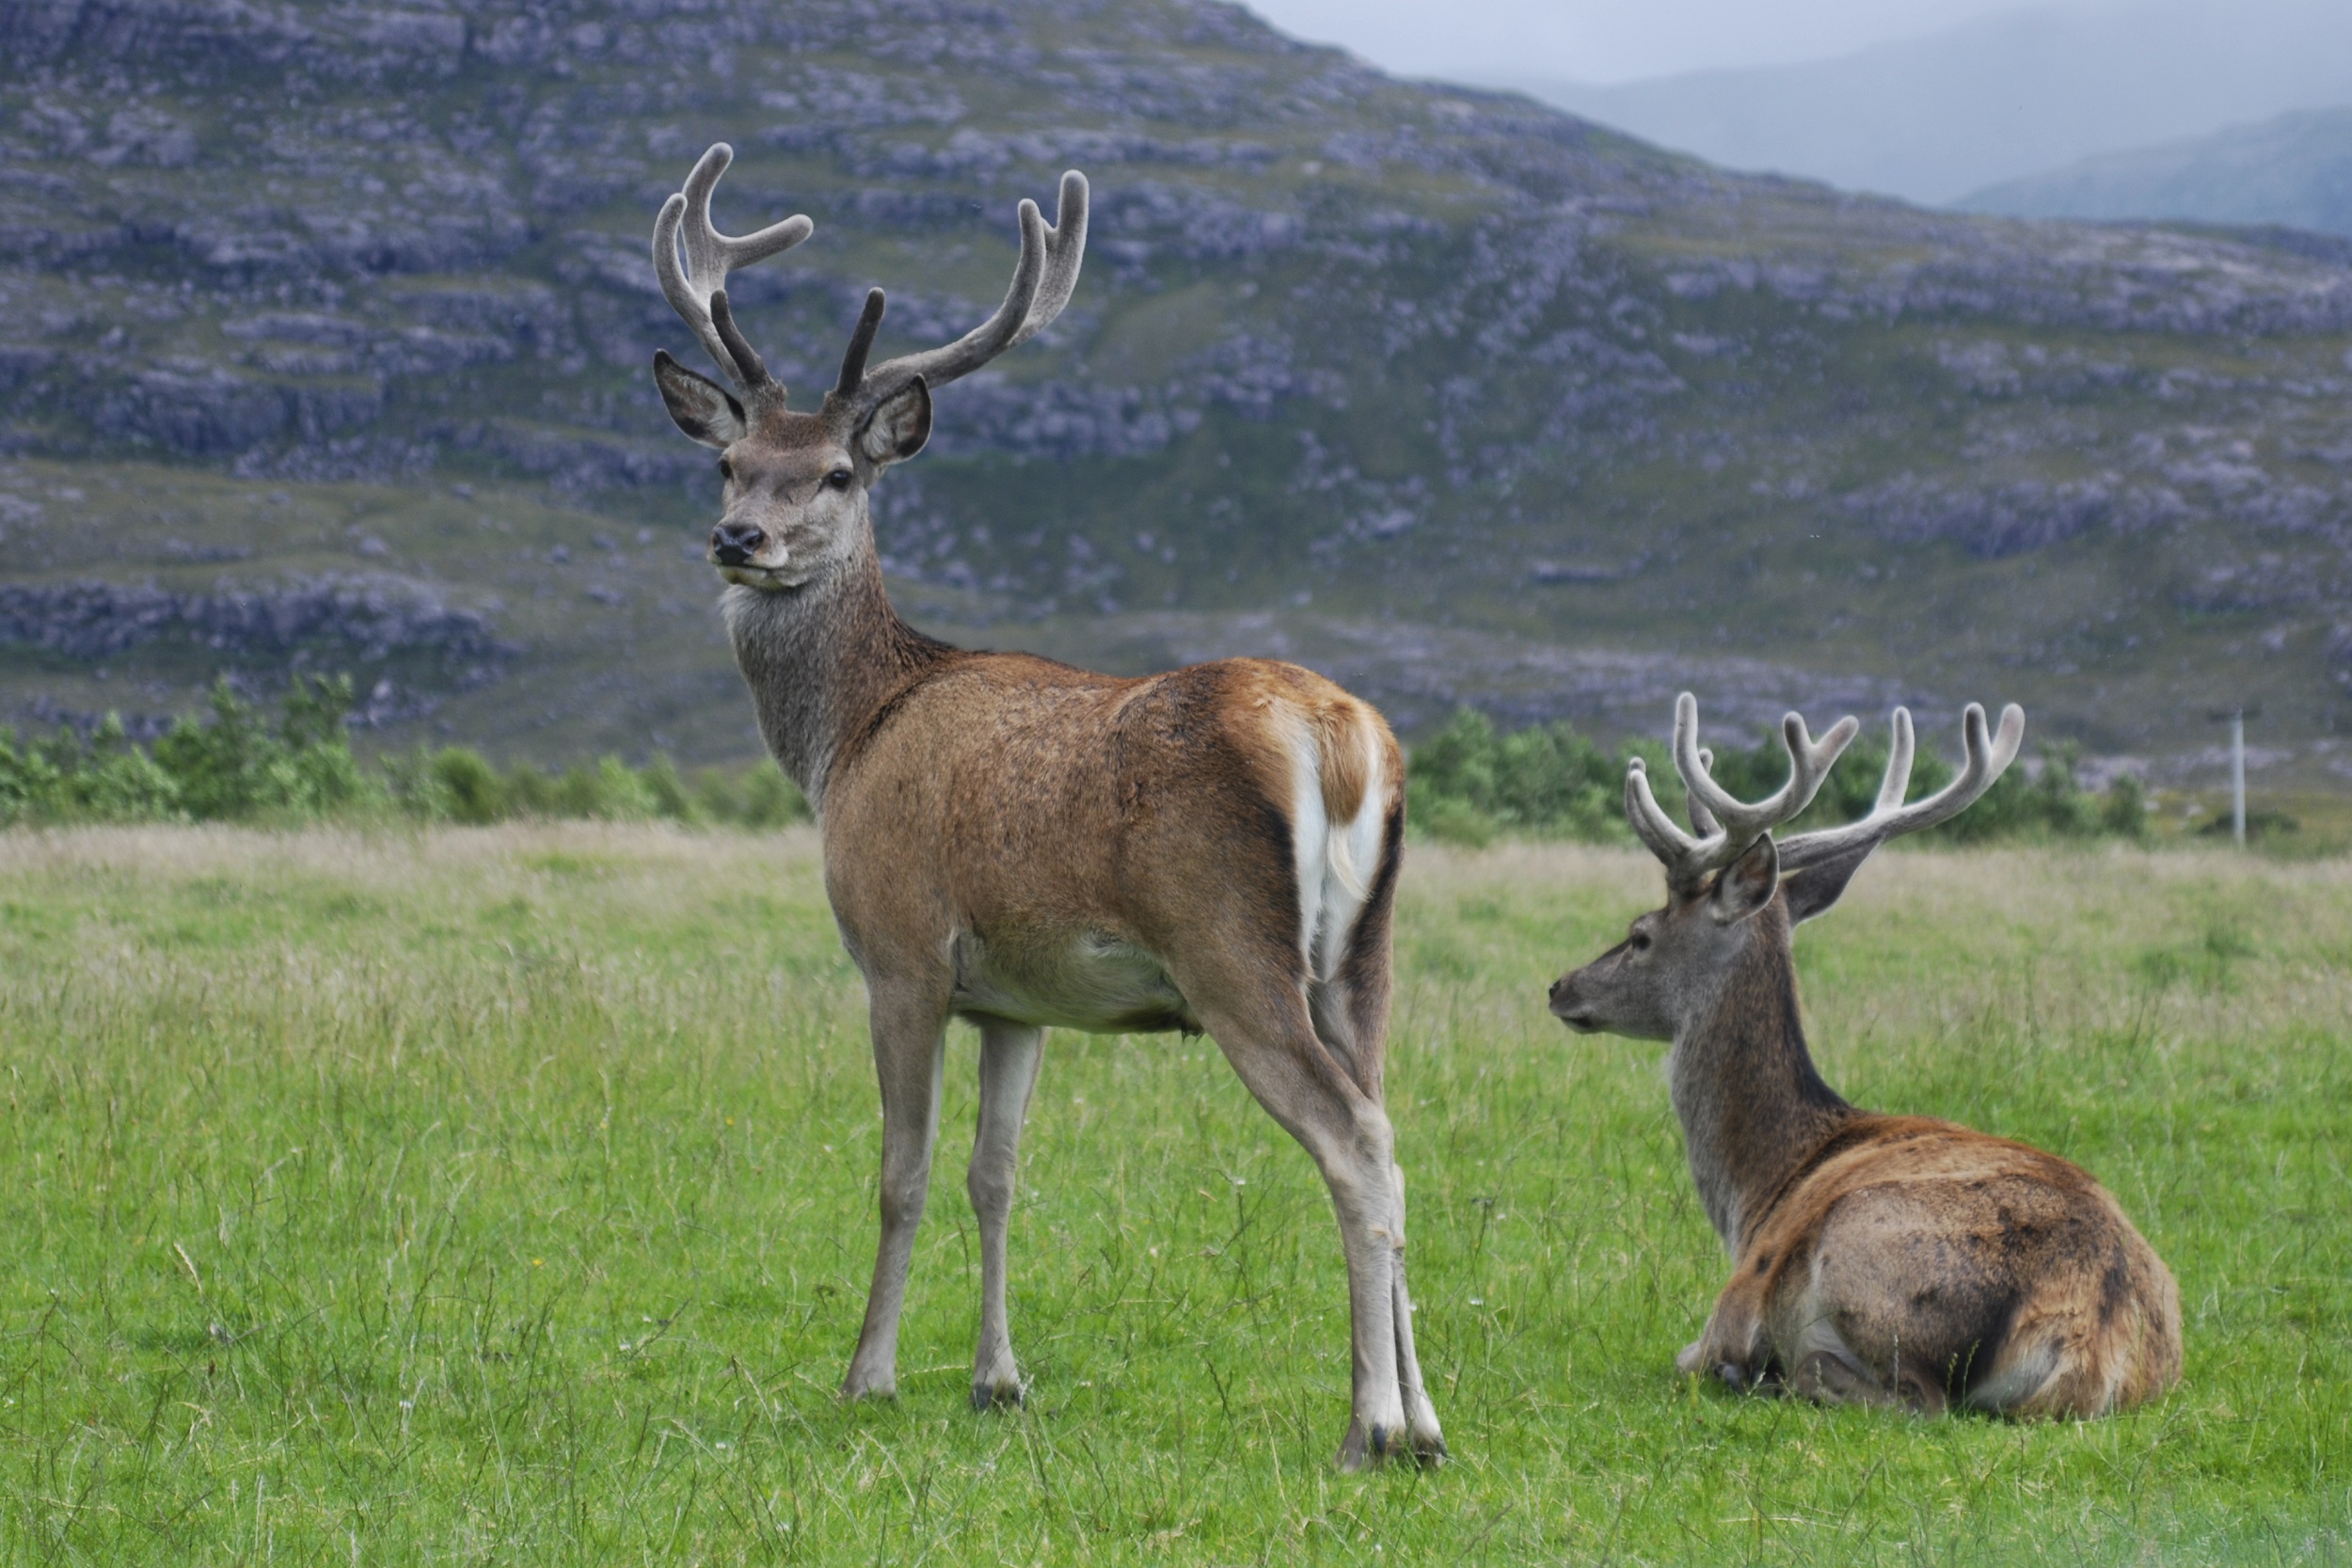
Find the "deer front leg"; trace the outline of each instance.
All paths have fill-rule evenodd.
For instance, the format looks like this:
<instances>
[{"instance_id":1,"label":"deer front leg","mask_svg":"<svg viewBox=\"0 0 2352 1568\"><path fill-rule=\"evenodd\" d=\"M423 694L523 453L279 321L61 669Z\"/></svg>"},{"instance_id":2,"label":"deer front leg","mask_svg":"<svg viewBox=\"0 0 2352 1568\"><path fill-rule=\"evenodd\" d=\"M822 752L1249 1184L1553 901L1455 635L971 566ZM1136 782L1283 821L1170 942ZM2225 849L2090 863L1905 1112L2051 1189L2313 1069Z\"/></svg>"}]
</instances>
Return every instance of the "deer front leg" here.
<instances>
[{"instance_id":1,"label":"deer front leg","mask_svg":"<svg viewBox=\"0 0 2352 1568\"><path fill-rule=\"evenodd\" d=\"M844 1399L896 1395L896 1343L913 1247L925 1202L936 1132L945 1041L946 1007L932 999L896 988L875 988L868 1014L882 1107L883 1139L879 1200L881 1223L877 1258L859 1341L841 1391Z\"/></svg>"},{"instance_id":2,"label":"deer front leg","mask_svg":"<svg viewBox=\"0 0 2352 1568\"><path fill-rule=\"evenodd\" d=\"M982 1024L977 1125L966 1186L978 1221L981 1259L981 1311L971 1399L975 1410L1022 1403L1024 1389L1009 1334L1007 1301L1007 1254L1009 1221L1016 1188L1018 1149L1025 1117L1041 1058L1042 1029L1006 1022Z\"/></svg>"},{"instance_id":3,"label":"deer front leg","mask_svg":"<svg viewBox=\"0 0 2352 1568\"><path fill-rule=\"evenodd\" d=\"M1735 1389L1746 1390L1761 1380L1771 1361L1771 1348L1765 1332L1763 1292L1743 1270L1723 1291L1699 1339L1682 1350L1676 1358L1678 1371L1714 1376Z\"/></svg>"}]
</instances>

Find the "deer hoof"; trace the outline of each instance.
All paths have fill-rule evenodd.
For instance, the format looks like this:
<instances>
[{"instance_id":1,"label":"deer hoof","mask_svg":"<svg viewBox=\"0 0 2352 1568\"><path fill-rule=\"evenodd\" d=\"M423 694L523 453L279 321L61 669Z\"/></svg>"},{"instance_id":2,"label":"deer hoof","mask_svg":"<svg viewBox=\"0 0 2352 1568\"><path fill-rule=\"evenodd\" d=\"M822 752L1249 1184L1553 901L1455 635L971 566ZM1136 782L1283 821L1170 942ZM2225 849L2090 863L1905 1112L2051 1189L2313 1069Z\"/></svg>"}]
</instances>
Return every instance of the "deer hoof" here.
<instances>
[{"instance_id":1,"label":"deer hoof","mask_svg":"<svg viewBox=\"0 0 2352 1568\"><path fill-rule=\"evenodd\" d=\"M1437 1468L1449 1455L1433 1406L1424 1395L1416 1389L1407 1399L1406 1438L1409 1450L1417 1465L1423 1468Z\"/></svg>"},{"instance_id":2,"label":"deer hoof","mask_svg":"<svg viewBox=\"0 0 2352 1568\"><path fill-rule=\"evenodd\" d=\"M1008 1385L977 1383L971 1387L970 1400L973 1411L982 1413L1002 1408L1023 1408L1025 1403L1025 1390L1017 1381Z\"/></svg>"},{"instance_id":3,"label":"deer hoof","mask_svg":"<svg viewBox=\"0 0 2352 1568\"><path fill-rule=\"evenodd\" d=\"M855 1402L871 1400L894 1401L898 1398L894 1373L877 1375L862 1373L853 1368L844 1382L840 1394L843 1402Z\"/></svg>"}]
</instances>

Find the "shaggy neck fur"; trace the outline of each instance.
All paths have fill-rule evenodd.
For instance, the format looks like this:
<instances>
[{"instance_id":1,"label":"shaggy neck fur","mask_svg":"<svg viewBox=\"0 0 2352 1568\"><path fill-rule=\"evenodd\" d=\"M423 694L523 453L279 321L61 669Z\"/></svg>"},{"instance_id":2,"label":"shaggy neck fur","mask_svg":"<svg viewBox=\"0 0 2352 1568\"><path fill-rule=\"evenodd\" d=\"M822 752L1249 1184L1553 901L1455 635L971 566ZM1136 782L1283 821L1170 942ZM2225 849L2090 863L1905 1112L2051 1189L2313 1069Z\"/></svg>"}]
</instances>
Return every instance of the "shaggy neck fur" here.
<instances>
[{"instance_id":1,"label":"shaggy neck fur","mask_svg":"<svg viewBox=\"0 0 2352 1568\"><path fill-rule=\"evenodd\" d=\"M869 543L844 564L794 589L771 591L731 585L723 600L723 616L739 665L755 700L759 727L771 752L819 814L834 766L864 737L891 701L956 652L904 624L887 598L879 562Z\"/></svg>"},{"instance_id":2,"label":"shaggy neck fur","mask_svg":"<svg viewBox=\"0 0 2352 1568\"><path fill-rule=\"evenodd\" d=\"M1683 1131L1692 1172L1708 1217L1727 1249L1737 1254L1740 1242L1808 1155L1854 1111L1819 1076L1807 1050L1801 1022L1788 917L1778 898L1751 918L1755 927L1710 1003L1695 1011L1676 1036L1670 1065L1672 1101Z\"/></svg>"}]
</instances>

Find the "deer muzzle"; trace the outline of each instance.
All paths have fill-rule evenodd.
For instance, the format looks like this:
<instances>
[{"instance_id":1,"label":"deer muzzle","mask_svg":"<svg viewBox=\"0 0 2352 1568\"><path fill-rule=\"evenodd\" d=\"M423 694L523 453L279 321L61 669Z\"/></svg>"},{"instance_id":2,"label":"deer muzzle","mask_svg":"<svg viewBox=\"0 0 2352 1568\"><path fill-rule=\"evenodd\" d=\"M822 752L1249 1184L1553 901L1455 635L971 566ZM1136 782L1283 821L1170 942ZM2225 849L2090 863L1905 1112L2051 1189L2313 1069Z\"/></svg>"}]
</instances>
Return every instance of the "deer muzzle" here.
<instances>
[{"instance_id":1,"label":"deer muzzle","mask_svg":"<svg viewBox=\"0 0 2352 1568\"><path fill-rule=\"evenodd\" d=\"M1599 1026L1590 1000L1580 994L1576 974L1571 973L1555 981L1549 990L1549 1009L1568 1027L1580 1033L1596 1033Z\"/></svg>"},{"instance_id":2,"label":"deer muzzle","mask_svg":"<svg viewBox=\"0 0 2352 1568\"><path fill-rule=\"evenodd\" d=\"M756 524L722 522L712 531L709 553L712 562L722 566L739 566L751 564L754 555L768 546L768 534Z\"/></svg>"}]
</instances>

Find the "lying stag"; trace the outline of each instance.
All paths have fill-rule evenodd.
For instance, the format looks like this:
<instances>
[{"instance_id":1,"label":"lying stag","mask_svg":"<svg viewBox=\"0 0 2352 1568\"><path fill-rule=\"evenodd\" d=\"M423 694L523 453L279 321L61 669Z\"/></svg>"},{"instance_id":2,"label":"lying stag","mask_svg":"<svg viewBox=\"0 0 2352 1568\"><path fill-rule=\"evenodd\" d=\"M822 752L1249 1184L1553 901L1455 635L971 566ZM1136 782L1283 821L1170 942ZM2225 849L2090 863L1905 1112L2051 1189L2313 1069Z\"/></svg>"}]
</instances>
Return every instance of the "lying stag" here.
<instances>
[{"instance_id":1,"label":"lying stag","mask_svg":"<svg viewBox=\"0 0 2352 1568\"><path fill-rule=\"evenodd\" d=\"M1696 704L1687 693L1677 703L1674 747L1697 838L1682 832L1657 804L1639 759L1629 768L1625 801L1632 827L1667 869L1668 903L1634 921L1627 940L1552 987L1551 1010L1574 1030L1672 1040L1670 1089L1703 1205L1736 1264L1701 1338L1678 1357L1683 1371L1710 1371L1737 1388L1773 1379L1815 1399L1942 1410L1952 1404L2019 1415L2092 1417L2151 1398L2176 1381L2182 1359L2177 1283L2107 1192L2071 1162L1942 1120L1870 1114L1849 1105L1817 1075L1800 1023L1791 942L1793 927L1828 910L1879 844L1952 817L1982 794L2017 755L2025 716L2012 705L1991 737L1980 706L1965 710L1966 768L1940 793L1904 805L1915 745L1908 712L1895 710L1891 758L1873 811L1860 822L1773 842L1769 830L1800 815L1858 726L1848 717L1816 744L1794 713L1783 724L1792 776L1769 800L1743 804L1714 784L1696 736Z\"/></svg>"},{"instance_id":2,"label":"lying stag","mask_svg":"<svg viewBox=\"0 0 2352 1568\"><path fill-rule=\"evenodd\" d=\"M715 145L661 210L652 248L664 293L734 386L732 391L657 354L654 374L671 415L687 436L719 451L724 499L708 555L727 583L723 613L767 744L819 813L828 892L846 947L865 976L884 1122L878 1259L845 1396L894 1393L897 1327L935 1141L946 1028L953 1017L979 1026L981 1095L967 1188L980 1223L983 1301L971 1398L977 1407L1019 1401L1023 1390L1006 1323L1005 1250L1018 1143L1047 1025L1119 1033L1206 1030L1264 1108L1306 1147L1327 1181L1343 1233L1353 1318L1354 1408L1340 1461L1356 1466L1403 1449L1434 1463L1443 1442L1416 1362L1403 1262L1404 1202L1382 1092L1392 914L1404 825L1402 757L1375 711L1313 673L1284 663L1232 659L1137 680L1095 675L1026 655L959 651L914 631L893 611L877 556L866 494L883 469L926 445L934 389L977 370L1053 322L1073 293L1083 251L1089 188L1076 171L1063 175L1056 226L1020 203L1021 251L1009 292L991 319L954 343L867 367L885 296L869 293L835 383L815 412L796 412L738 327L722 287L728 270L799 244L812 229L801 216L738 240L711 229L707 201L732 153Z\"/></svg>"}]
</instances>

